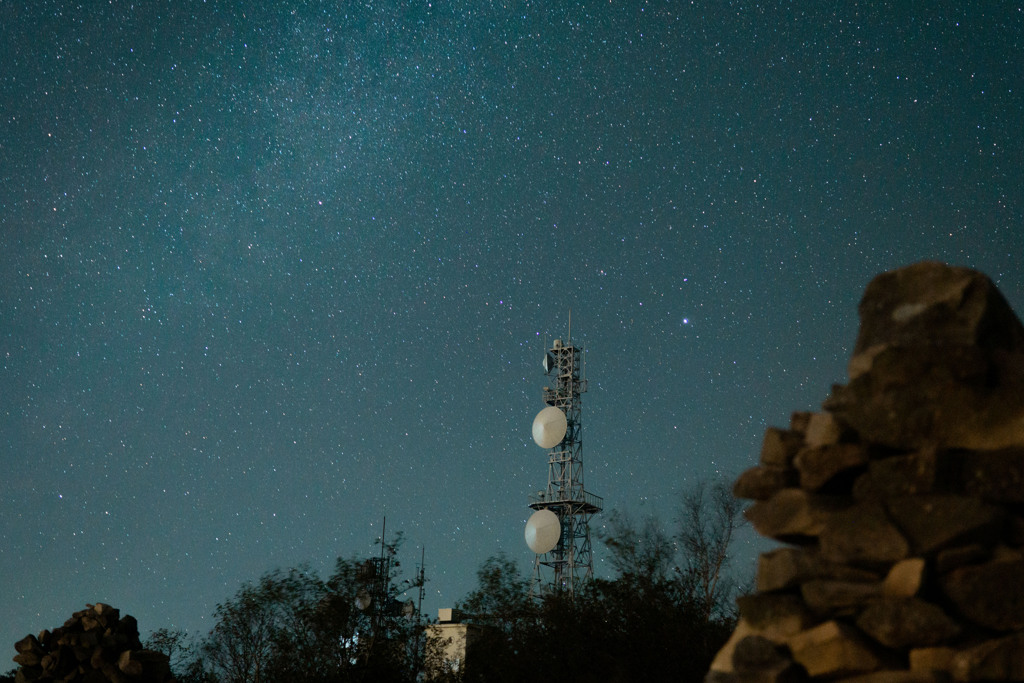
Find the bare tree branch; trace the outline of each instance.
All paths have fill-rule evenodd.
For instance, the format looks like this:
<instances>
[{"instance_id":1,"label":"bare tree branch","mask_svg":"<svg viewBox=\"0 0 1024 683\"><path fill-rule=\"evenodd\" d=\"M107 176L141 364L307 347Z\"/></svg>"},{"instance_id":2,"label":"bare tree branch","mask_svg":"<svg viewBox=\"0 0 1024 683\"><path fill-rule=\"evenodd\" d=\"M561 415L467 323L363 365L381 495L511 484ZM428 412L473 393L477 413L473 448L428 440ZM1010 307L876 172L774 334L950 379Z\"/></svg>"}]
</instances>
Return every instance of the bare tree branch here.
<instances>
[{"instance_id":1,"label":"bare tree branch","mask_svg":"<svg viewBox=\"0 0 1024 683\"><path fill-rule=\"evenodd\" d=\"M729 606L734 590L734 583L726 571L730 557L729 552L735 533L745 522L742 516L742 504L732 494L725 482L717 482L709 487L702 481L683 495L681 520L678 538L684 553L683 571L689 577L695 601L699 604L706 621L730 613Z\"/></svg>"}]
</instances>

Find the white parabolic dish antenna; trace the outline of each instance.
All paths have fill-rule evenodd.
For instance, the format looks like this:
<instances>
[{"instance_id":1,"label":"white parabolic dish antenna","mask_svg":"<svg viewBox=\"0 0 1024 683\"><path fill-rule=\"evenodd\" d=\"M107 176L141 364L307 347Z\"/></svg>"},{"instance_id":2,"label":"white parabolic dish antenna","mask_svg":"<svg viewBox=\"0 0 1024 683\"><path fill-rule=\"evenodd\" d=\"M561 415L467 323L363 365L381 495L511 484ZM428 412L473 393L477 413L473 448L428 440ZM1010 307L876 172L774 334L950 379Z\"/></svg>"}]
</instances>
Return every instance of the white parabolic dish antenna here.
<instances>
[{"instance_id":1,"label":"white parabolic dish antenna","mask_svg":"<svg viewBox=\"0 0 1024 683\"><path fill-rule=\"evenodd\" d=\"M533 421L532 432L534 441L542 448L552 448L562 442L567 430L567 422L565 414L558 408L553 406L548 406L539 412Z\"/></svg>"},{"instance_id":2,"label":"white parabolic dish antenna","mask_svg":"<svg viewBox=\"0 0 1024 683\"><path fill-rule=\"evenodd\" d=\"M560 523L556 514L547 508L534 512L528 520L525 530L525 540L531 551L537 554L543 554L551 551L557 544L560 537Z\"/></svg>"}]
</instances>

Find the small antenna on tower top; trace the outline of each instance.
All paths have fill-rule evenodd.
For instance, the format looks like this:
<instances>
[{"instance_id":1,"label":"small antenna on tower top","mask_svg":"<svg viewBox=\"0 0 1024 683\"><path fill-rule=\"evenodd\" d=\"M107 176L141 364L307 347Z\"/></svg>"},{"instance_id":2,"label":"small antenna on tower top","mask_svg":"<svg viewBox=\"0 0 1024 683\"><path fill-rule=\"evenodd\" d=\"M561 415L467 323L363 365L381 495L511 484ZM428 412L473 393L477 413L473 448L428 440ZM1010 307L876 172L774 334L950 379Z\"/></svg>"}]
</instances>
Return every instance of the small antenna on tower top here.
<instances>
[{"instance_id":1,"label":"small antenna on tower top","mask_svg":"<svg viewBox=\"0 0 1024 683\"><path fill-rule=\"evenodd\" d=\"M571 306L568 313L568 323L567 340L567 345L571 345Z\"/></svg>"}]
</instances>

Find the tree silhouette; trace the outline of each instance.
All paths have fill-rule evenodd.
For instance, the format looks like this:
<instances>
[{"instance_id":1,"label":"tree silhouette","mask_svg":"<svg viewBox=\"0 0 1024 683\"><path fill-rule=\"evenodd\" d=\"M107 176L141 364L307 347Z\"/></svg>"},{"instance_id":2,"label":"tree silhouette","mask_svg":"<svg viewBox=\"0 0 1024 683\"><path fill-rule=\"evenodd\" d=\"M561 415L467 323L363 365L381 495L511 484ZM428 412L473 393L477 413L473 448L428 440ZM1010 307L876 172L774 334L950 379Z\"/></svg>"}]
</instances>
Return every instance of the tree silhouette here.
<instances>
[{"instance_id":1,"label":"tree silhouette","mask_svg":"<svg viewBox=\"0 0 1024 683\"><path fill-rule=\"evenodd\" d=\"M678 536L681 545L683 562L682 570L689 582L694 602L698 604L705 621L710 622L716 618L735 618L735 610L733 605L737 584L728 571L731 547L736 532L744 523L742 502L734 497L726 482L718 481L709 486L702 481L683 494L682 511Z\"/></svg>"},{"instance_id":2,"label":"tree silhouette","mask_svg":"<svg viewBox=\"0 0 1024 683\"><path fill-rule=\"evenodd\" d=\"M333 574L325 581L307 566L268 572L255 584L245 584L232 599L218 605L215 612L216 624L201 646L204 667L222 683L270 683L280 681L331 683L338 681L402 681L414 679L419 660L419 623L397 596L416 582L399 582L398 563L394 558L401 540L400 534L393 542L381 544L381 556L368 559L338 558Z\"/></svg>"},{"instance_id":3,"label":"tree silhouette","mask_svg":"<svg viewBox=\"0 0 1024 683\"><path fill-rule=\"evenodd\" d=\"M465 669L447 674L447 680L463 682L530 680L538 675L569 680L633 681L666 680L701 682L716 652L730 635L734 620L728 550L741 521L739 504L724 485L698 486L684 494L678 529L672 534L658 517L646 516L637 521L621 512L611 514L607 530L601 536L616 578L595 580L573 598L555 591L538 604L528 599L528 584L513 561L501 554L487 559L478 572L478 587L459 605L468 619L484 629L467 653Z\"/></svg>"}]
</instances>

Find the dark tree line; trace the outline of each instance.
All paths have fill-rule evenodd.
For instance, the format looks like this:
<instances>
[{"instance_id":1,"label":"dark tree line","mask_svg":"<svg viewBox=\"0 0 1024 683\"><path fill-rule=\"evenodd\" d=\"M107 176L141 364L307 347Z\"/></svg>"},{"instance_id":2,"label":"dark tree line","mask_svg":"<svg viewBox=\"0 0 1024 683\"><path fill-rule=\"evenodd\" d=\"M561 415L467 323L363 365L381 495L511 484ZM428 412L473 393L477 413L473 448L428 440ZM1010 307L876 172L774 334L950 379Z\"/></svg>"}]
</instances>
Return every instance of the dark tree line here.
<instances>
[{"instance_id":1,"label":"dark tree line","mask_svg":"<svg viewBox=\"0 0 1024 683\"><path fill-rule=\"evenodd\" d=\"M478 569L478 587L456 605L474 627L476 637L458 668L446 667L437 648L426 648L426 626L399 597L422 582L422 574L403 582L396 557L402 536L381 544L379 557L338 559L331 575L324 580L306 565L267 573L254 583L245 583L232 598L216 606L214 628L198 642L179 629L158 629L145 640L146 646L169 655L173 671L182 683L340 683L348 681L520 681L555 676L570 680L633 681L661 680L700 681L733 626L735 585L728 570L730 545L740 520L740 506L723 485L695 488L685 495L676 530L668 530L655 516L635 520L624 514L612 514L600 537L615 575L612 579L595 579L572 601L556 593L538 601L529 596L530 580L507 555L492 556Z\"/></svg>"},{"instance_id":2,"label":"dark tree line","mask_svg":"<svg viewBox=\"0 0 1024 683\"><path fill-rule=\"evenodd\" d=\"M700 487L684 496L681 521L676 533L669 533L655 516L636 521L622 514L612 514L607 533L601 534L617 576L613 579L596 579L572 602L556 594L536 603L528 597L529 578L521 575L515 563L503 556L489 558L478 572L479 587L458 604L469 620L483 627L468 653L464 668L448 677L460 681L523 681L541 674L570 680L643 681L655 680L702 681L714 656L727 639L735 622L734 599L737 589L728 570L730 545L741 520L741 507L724 486Z\"/></svg>"},{"instance_id":3,"label":"dark tree line","mask_svg":"<svg viewBox=\"0 0 1024 683\"><path fill-rule=\"evenodd\" d=\"M191 643L183 632L162 629L153 633L145 644L170 656L173 669L182 683L275 683L289 681L309 683L338 683L350 681L414 681L418 663L420 625L411 616L411 610L397 598L415 582L398 580L399 564L395 559L401 536L382 546L381 557L337 559L333 573L325 580L307 566L271 571L254 583L244 584L231 599L216 606L214 628L199 643Z\"/></svg>"}]
</instances>

